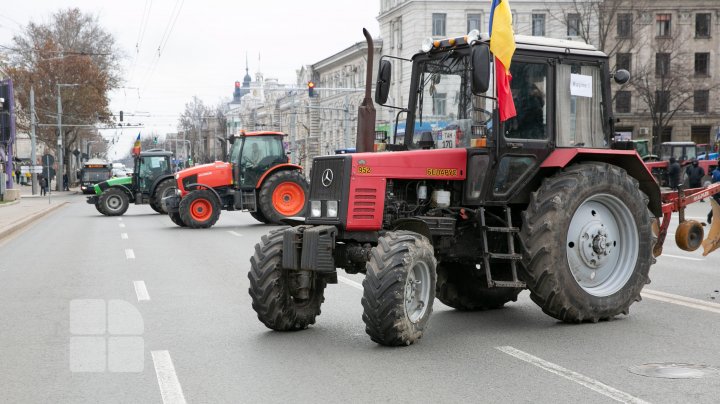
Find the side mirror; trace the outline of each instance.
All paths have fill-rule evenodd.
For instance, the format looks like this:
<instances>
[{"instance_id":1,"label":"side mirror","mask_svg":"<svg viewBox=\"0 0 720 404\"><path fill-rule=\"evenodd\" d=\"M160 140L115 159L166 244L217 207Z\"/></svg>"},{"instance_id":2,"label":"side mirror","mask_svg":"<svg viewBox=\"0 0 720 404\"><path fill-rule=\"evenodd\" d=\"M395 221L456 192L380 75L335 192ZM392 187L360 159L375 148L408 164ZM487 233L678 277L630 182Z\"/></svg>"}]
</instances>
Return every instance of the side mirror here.
<instances>
[{"instance_id":1,"label":"side mirror","mask_svg":"<svg viewBox=\"0 0 720 404\"><path fill-rule=\"evenodd\" d=\"M623 69L622 69L615 71L614 77L614 81L618 84L624 84L628 82L630 78L630 74L627 70Z\"/></svg>"},{"instance_id":2,"label":"side mirror","mask_svg":"<svg viewBox=\"0 0 720 404\"><path fill-rule=\"evenodd\" d=\"M231 145L235 143L236 138L235 136L231 136L228 138L228 142L229 141Z\"/></svg>"},{"instance_id":3,"label":"side mirror","mask_svg":"<svg viewBox=\"0 0 720 404\"><path fill-rule=\"evenodd\" d=\"M484 43L480 43L473 46L471 56L473 70L472 75L472 93L476 95L482 94L488 91L490 80L490 54L488 45Z\"/></svg>"},{"instance_id":4,"label":"side mirror","mask_svg":"<svg viewBox=\"0 0 720 404\"><path fill-rule=\"evenodd\" d=\"M390 61L386 60L381 60L379 65L377 82L376 83L375 102L383 106L387 101L389 93L390 84L391 78L391 65Z\"/></svg>"}]
</instances>

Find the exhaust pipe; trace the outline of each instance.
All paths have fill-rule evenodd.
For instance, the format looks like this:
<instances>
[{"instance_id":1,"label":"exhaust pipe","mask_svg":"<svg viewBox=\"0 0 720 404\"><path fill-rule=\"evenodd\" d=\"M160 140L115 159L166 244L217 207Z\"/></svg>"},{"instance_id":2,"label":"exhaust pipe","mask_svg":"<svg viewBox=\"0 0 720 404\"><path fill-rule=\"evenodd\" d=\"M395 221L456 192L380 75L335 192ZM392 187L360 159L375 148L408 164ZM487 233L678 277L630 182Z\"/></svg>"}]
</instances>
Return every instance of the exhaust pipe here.
<instances>
[{"instance_id":1,"label":"exhaust pipe","mask_svg":"<svg viewBox=\"0 0 720 404\"><path fill-rule=\"evenodd\" d=\"M369 32L363 28L363 33L366 39L368 46L368 52L366 72L365 96L362 103L358 108L358 122L356 142L356 152L369 152L373 151L373 147L375 135L375 129L376 111L374 107L374 103L371 96L373 59L374 51L374 46L372 38Z\"/></svg>"}]
</instances>

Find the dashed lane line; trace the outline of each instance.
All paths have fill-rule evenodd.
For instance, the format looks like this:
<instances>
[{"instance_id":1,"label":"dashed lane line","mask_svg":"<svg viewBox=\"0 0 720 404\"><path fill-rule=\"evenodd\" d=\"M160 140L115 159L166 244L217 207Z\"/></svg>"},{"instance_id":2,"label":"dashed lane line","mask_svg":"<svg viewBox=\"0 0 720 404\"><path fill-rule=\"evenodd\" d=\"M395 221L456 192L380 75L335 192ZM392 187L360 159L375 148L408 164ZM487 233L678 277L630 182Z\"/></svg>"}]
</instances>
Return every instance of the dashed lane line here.
<instances>
[{"instance_id":1,"label":"dashed lane line","mask_svg":"<svg viewBox=\"0 0 720 404\"><path fill-rule=\"evenodd\" d=\"M185 404L186 402L182 389L177 376L175 370L171 357L168 351L165 350L161 351L151 351L151 353L162 398L163 404Z\"/></svg>"},{"instance_id":2,"label":"dashed lane line","mask_svg":"<svg viewBox=\"0 0 720 404\"><path fill-rule=\"evenodd\" d=\"M234 231L229 231L227 232L234 236L238 237L242 237L243 235Z\"/></svg>"},{"instance_id":3,"label":"dashed lane line","mask_svg":"<svg viewBox=\"0 0 720 404\"><path fill-rule=\"evenodd\" d=\"M338 276L338 281L346 284L362 291L363 289L363 285L357 282L341 276Z\"/></svg>"},{"instance_id":4,"label":"dashed lane line","mask_svg":"<svg viewBox=\"0 0 720 404\"><path fill-rule=\"evenodd\" d=\"M150 299L148 291L144 281L135 281L133 282L138 301L149 301Z\"/></svg>"},{"instance_id":5,"label":"dashed lane line","mask_svg":"<svg viewBox=\"0 0 720 404\"><path fill-rule=\"evenodd\" d=\"M705 311L720 314L720 304L710 302L701 300L668 293L655 290L645 289L641 292L642 297L655 300L678 305L686 307Z\"/></svg>"},{"instance_id":6,"label":"dashed lane line","mask_svg":"<svg viewBox=\"0 0 720 404\"><path fill-rule=\"evenodd\" d=\"M125 224L123 223L119 223L119 227L121 228L125 228Z\"/></svg>"},{"instance_id":7,"label":"dashed lane line","mask_svg":"<svg viewBox=\"0 0 720 404\"><path fill-rule=\"evenodd\" d=\"M648 402L621 391L596 380L553 363L549 362L525 352L517 349L511 346L498 346L498 350L549 372L567 379L614 400L619 402L640 404Z\"/></svg>"},{"instance_id":8,"label":"dashed lane line","mask_svg":"<svg viewBox=\"0 0 720 404\"><path fill-rule=\"evenodd\" d=\"M704 261L704 259L690 257L680 256L668 254L663 254L659 257L667 257L671 258L688 260L695 261Z\"/></svg>"},{"instance_id":9,"label":"dashed lane line","mask_svg":"<svg viewBox=\"0 0 720 404\"><path fill-rule=\"evenodd\" d=\"M128 239L128 234L126 233L121 233L121 236L120 234L121 239L126 240Z\"/></svg>"},{"instance_id":10,"label":"dashed lane line","mask_svg":"<svg viewBox=\"0 0 720 404\"><path fill-rule=\"evenodd\" d=\"M135 255L133 250L131 249L125 249L125 254L127 259L135 259Z\"/></svg>"}]
</instances>

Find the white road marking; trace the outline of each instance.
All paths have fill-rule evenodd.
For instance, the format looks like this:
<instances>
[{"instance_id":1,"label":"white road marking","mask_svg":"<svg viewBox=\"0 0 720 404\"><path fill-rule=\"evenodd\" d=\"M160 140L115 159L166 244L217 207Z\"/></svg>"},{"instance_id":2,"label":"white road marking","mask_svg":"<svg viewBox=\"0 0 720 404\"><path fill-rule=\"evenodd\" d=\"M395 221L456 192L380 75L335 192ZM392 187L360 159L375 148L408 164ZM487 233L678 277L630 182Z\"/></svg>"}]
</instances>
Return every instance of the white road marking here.
<instances>
[{"instance_id":1,"label":"white road marking","mask_svg":"<svg viewBox=\"0 0 720 404\"><path fill-rule=\"evenodd\" d=\"M234 236L238 237L242 237L242 234L238 233L234 231L229 231L227 232Z\"/></svg>"},{"instance_id":2,"label":"white road marking","mask_svg":"<svg viewBox=\"0 0 720 404\"><path fill-rule=\"evenodd\" d=\"M135 255L133 250L131 249L125 249L125 254L127 259L135 259Z\"/></svg>"},{"instance_id":3,"label":"white road marking","mask_svg":"<svg viewBox=\"0 0 720 404\"><path fill-rule=\"evenodd\" d=\"M128 234L126 233L121 233L121 236L120 234L121 239L126 240L128 239Z\"/></svg>"},{"instance_id":4,"label":"white road marking","mask_svg":"<svg viewBox=\"0 0 720 404\"><path fill-rule=\"evenodd\" d=\"M601 382L542 359L517 349L510 346L501 346L495 348L501 351L516 358L524 361L547 371L579 384L616 401L627 403L648 403L643 400L611 387Z\"/></svg>"},{"instance_id":5,"label":"white road marking","mask_svg":"<svg viewBox=\"0 0 720 404\"><path fill-rule=\"evenodd\" d=\"M119 227L121 228L125 228L125 224L123 223L119 223Z\"/></svg>"},{"instance_id":6,"label":"white road marking","mask_svg":"<svg viewBox=\"0 0 720 404\"><path fill-rule=\"evenodd\" d=\"M182 388L178 380L170 355L168 351L151 351L151 353L158 381L163 403L168 404L182 404L186 403Z\"/></svg>"},{"instance_id":7,"label":"white road marking","mask_svg":"<svg viewBox=\"0 0 720 404\"><path fill-rule=\"evenodd\" d=\"M122 221L123 219L120 217L117 218L118 221Z\"/></svg>"},{"instance_id":8,"label":"white road marking","mask_svg":"<svg viewBox=\"0 0 720 404\"><path fill-rule=\"evenodd\" d=\"M682 259L694 261L704 261L704 259L690 257L680 256L668 254L662 254L661 257L668 257L678 259Z\"/></svg>"},{"instance_id":9,"label":"white road marking","mask_svg":"<svg viewBox=\"0 0 720 404\"><path fill-rule=\"evenodd\" d=\"M362 284L341 276L338 276L338 281L346 284L362 291L364 289L363 288Z\"/></svg>"},{"instance_id":10,"label":"white road marking","mask_svg":"<svg viewBox=\"0 0 720 404\"><path fill-rule=\"evenodd\" d=\"M150 299L146 286L144 282L145 281L135 281L133 282L138 301L149 301Z\"/></svg>"},{"instance_id":11,"label":"white road marking","mask_svg":"<svg viewBox=\"0 0 720 404\"><path fill-rule=\"evenodd\" d=\"M692 298L672 294L654 290L645 289L640 293L643 297L664 302L710 312L720 314L720 304L710 302Z\"/></svg>"}]
</instances>

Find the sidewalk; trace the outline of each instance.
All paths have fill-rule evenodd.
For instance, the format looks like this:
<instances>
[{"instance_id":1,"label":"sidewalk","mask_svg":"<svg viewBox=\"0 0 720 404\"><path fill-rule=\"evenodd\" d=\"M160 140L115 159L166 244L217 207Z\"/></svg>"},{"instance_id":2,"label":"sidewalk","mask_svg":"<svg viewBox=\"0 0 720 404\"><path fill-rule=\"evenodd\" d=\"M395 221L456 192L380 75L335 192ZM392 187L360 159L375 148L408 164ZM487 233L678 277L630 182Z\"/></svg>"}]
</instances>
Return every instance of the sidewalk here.
<instances>
[{"instance_id":1,"label":"sidewalk","mask_svg":"<svg viewBox=\"0 0 720 404\"><path fill-rule=\"evenodd\" d=\"M80 193L78 188L71 188L70 191L61 191L63 192L52 191L50 197L46 196L39 196L39 190L37 195L32 195L32 190L30 186L18 186L21 191L21 199L8 203L0 203L0 242L45 216L69 203L69 197Z\"/></svg>"}]
</instances>

